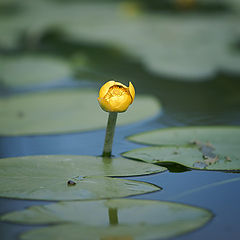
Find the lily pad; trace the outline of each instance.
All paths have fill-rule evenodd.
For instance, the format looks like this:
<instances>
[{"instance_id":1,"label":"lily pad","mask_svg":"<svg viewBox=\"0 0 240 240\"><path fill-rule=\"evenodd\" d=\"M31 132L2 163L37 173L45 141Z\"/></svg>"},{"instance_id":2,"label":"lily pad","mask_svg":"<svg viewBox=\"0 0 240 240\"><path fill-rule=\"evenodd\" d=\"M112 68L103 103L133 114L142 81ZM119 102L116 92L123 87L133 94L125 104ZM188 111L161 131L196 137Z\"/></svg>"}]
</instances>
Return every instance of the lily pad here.
<instances>
[{"instance_id":1,"label":"lily pad","mask_svg":"<svg viewBox=\"0 0 240 240\"><path fill-rule=\"evenodd\" d=\"M218 151L217 152L213 152L214 156L210 156L204 155L200 150L196 148L182 147L171 147L165 146L167 147L149 147L136 149L125 153L122 155L131 159L140 160L149 163L157 164L163 166L170 166L173 164L179 164L185 167L193 169L218 170L240 170L240 150L236 149L233 153L231 148L226 150L224 154Z\"/></svg>"},{"instance_id":2,"label":"lily pad","mask_svg":"<svg viewBox=\"0 0 240 240\"><path fill-rule=\"evenodd\" d=\"M63 90L47 92L23 94L7 97L0 98L0 135L24 135L47 134L51 134L82 131L93 130L106 127L107 119L107 113L102 111L97 102L97 91L86 89L79 89L77 90ZM117 124L123 125L146 119L154 116L160 112L160 104L155 98L148 96L138 96L127 112L119 115L118 117Z\"/></svg>"},{"instance_id":3,"label":"lily pad","mask_svg":"<svg viewBox=\"0 0 240 240\"><path fill-rule=\"evenodd\" d=\"M34 206L22 211L15 212L7 214L1 217L1 220L29 224L44 224L49 223L53 224L60 223L60 225L52 226L39 229L27 232L22 235L20 239L40 239L44 234L44 239L57 239L61 236L62 239L118 239L121 237L121 239L157 239L168 238L192 231L206 224L212 217L212 213L207 210L200 208L176 203L168 202L146 200L124 199L111 199L113 200L99 201L65 202L42 206Z\"/></svg>"},{"instance_id":4,"label":"lily pad","mask_svg":"<svg viewBox=\"0 0 240 240\"><path fill-rule=\"evenodd\" d=\"M133 17L121 4L110 4L91 9L89 5L83 4L78 17L62 24L62 28L65 32L68 38L79 41L86 41L94 43L100 43L117 47L126 53L140 60L147 69L161 76L166 76L174 80L189 81L204 81L214 77L219 71L234 74L240 74L240 54L232 54L231 47L232 43L236 41L237 23L237 19L231 15L223 14L217 14L213 16L200 15L186 16L180 15L176 16L164 14L160 15L145 13L141 11ZM103 18L98 16L102 14Z\"/></svg>"},{"instance_id":5,"label":"lily pad","mask_svg":"<svg viewBox=\"0 0 240 240\"><path fill-rule=\"evenodd\" d=\"M192 127L173 127L169 128L159 129L130 136L128 140L139 143L144 144L150 145L165 146L190 146L194 145L198 142L207 143L214 145L215 144L220 144L224 145L227 144L236 145L240 143L240 127L234 126L194 126Z\"/></svg>"},{"instance_id":6,"label":"lily pad","mask_svg":"<svg viewBox=\"0 0 240 240\"><path fill-rule=\"evenodd\" d=\"M83 42L113 46L138 59L149 70L161 76L164 75L176 80L189 81L197 81L206 80L215 76L219 71L239 75L240 55L232 51L232 45L236 40L236 36L238 32L238 17L231 13L221 13L208 15L204 14L191 15L187 14L173 15L165 14L157 15L149 12L145 12L139 3L111 2L95 2L94 4L84 1L61 2L61 4L51 1L36 1L26 0L19 3L24 11L20 12L17 16L8 19L2 18L2 29L0 37L0 44L9 46L9 42L13 42L10 46L17 42L17 36L23 33L31 39L38 40L47 30L56 28L64 33L66 38ZM234 10L239 9L239 4L233 4L227 3L233 6Z\"/></svg>"},{"instance_id":7,"label":"lily pad","mask_svg":"<svg viewBox=\"0 0 240 240\"><path fill-rule=\"evenodd\" d=\"M131 136L127 139L140 143L154 145L161 145L158 147L151 147L136 149L123 154L126 158L127 157L152 163L163 165L171 162L180 164L190 168L198 169L219 170L240 170L240 127L222 126L214 126L212 127L182 127L161 129Z\"/></svg>"},{"instance_id":8,"label":"lily pad","mask_svg":"<svg viewBox=\"0 0 240 240\"><path fill-rule=\"evenodd\" d=\"M112 159L99 157L83 156L64 156L50 155L48 156L33 156L10 158L0 159L0 177L2 185L0 189L0 197L4 197L26 199L53 200L100 199L99 198L119 197L138 194L160 190L160 188L151 184L99 176L123 176L142 175L161 172L166 169L149 164L137 163L128 159L118 158Z\"/></svg>"},{"instance_id":9,"label":"lily pad","mask_svg":"<svg viewBox=\"0 0 240 240\"><path fill-rule=\"evenodd\" d=\"M189 167L189 162L193 162L193 163L202 159L202 153L195 148L179 147L171 147L165 146L167 147L148 147L136 149L130 151L122 154L124 156L132 159L139 160L150 163L154 164L165 165L169 165L173 163L177 163Z\"/></svg>"},{"instance_id":10,"label":"lily pad","mask_svg":"<svg viewBox=\"0 0 240 240\"><path fill-rule=\"evenodd\" d=\"M0 20L0 47L4 49L12 49L17 47L21 33L20 28L16 27L16 21L9 20L9 18L3 17L1 17Z\"/></svg>"},{"instance_id":11,"label":"lily pad","mask_svg":"<svg viewBox=\"0 0 240 240\"><path fill-rule=\"evenodd\" d=\"M72 75L71 67L64 61L60 59L48 56L43 56L27 55L25 56L16 56L12 57L6 56L2 56L0 59L1 70L0 74L0 78L4 85L14 87L34 85L59 80L61 80Z\"/></svg>"}]
</instances>

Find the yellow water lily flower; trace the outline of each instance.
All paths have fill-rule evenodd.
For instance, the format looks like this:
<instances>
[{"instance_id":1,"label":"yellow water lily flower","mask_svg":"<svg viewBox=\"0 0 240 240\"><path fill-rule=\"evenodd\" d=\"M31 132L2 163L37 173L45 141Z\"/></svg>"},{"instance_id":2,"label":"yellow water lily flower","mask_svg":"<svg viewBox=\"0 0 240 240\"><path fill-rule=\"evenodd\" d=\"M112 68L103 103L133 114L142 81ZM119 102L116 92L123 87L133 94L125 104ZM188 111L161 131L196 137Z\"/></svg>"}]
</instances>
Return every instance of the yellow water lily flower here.
<instances>
[{"instance_id":1,"label":"yellow water lily flower","mask_svg":"<svg viewBox=\"0 0 240 240\"><path fill-rule=\"evenodd\" d=\"M113 81L108 81L108 82L104 84L101 88L99 92L99 96L98 101L102 109L107 112L125 112L133 101L135 97L135 90L131 82L129 82L129 87L126 86L121 83Z\"/></svg>"}]
</instances>

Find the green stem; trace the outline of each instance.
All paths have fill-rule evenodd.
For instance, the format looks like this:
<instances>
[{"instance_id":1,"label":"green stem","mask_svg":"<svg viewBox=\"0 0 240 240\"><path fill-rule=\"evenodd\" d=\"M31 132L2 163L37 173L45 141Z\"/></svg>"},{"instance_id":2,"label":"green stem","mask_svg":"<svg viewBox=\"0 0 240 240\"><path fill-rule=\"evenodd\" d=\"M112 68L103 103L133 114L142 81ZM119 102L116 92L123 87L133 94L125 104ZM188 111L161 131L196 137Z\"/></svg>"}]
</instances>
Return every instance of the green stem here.
<instances>
[{"instance_id":1,"label":"green stem","mask_svg":"<svg viewBox=\"0 0 240 240\"><path fill-rule=\"evenodd\" d=\"M115 208L109 208L108 210L109 224L110 225L118 225L118 210Z\"/></svg>"},{"instance_id":2,"label":"green stem","mask_svg":"<svg viewBox=\"0 0 240 240\"><path fill-rule=\"evenodd\" d=\"M110 112L109 114L107 126L106 131L104 147L102 156L105 157L111 157L112 149L113 138L116 124L117 117L117 113L115 112Z\"/></svg>"}]
</instances>

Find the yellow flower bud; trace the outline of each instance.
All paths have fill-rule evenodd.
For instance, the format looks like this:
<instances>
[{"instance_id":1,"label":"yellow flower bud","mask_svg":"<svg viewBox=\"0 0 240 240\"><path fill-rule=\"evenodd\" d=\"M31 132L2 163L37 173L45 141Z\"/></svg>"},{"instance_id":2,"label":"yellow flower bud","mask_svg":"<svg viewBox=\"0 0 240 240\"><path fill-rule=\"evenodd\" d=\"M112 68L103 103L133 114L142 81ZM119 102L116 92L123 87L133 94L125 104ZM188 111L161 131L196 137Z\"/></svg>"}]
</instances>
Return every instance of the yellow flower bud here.
<instances>
[{"instance_id":1,"label":"yellow flower bud","mask_svg":"<svg viewBox=\"0 0 240 240\"><path fill-rule=\"evenodd\" d=\"M135 97L135 90L131 82L129 82L129 87L127 87L119 82L111 81L106 82L101 88L99 92L99 96L98 101L102 109L107 112L123 112L127 110L129 106L133 101Z\"/></svg>"}]
</instances>

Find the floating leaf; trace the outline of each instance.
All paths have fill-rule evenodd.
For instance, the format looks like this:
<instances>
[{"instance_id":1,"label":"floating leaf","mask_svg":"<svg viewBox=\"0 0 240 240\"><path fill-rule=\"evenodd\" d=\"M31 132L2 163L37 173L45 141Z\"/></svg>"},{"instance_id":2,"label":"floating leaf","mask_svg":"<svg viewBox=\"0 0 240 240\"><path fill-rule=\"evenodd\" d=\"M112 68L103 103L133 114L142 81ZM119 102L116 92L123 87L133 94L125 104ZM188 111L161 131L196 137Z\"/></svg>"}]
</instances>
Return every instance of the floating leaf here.
<instances>
[{"instance_id":1,"label":"floating leaf","mask_svg":"<svg viewBox=\"0 0 240 240\"><path fill-rule=\"evenodd\" d=\"M194 127L176 127L160 129L148 132L138 134L130 136L128 139L135 142L143 144L152 145L160 145L176 146L190 145L188 146L194 145L198 143L208 143L214 146L215 143L225 145L226 143L235 144L239 143L240 131L240 127L230 126L196 126L198 127L192 126Z\"/></svg>"},{"instance_id":2,"label":"floating leaf","mask_svg":"<svg viewBox=\"0 0 240 240\"><path fill-rule=\"evenodd\" d=\"M93 130L106 127L107 115L100 108L97 102L97 92L89 89L83 89L81 90L62 90L49 92L33 93L12 96L0 98L0 135L24 135L45 134L49 134ZM127 114L119 114L118 122L120 125L127 124L146 119L155 115L160 112L160 106L158 102L155 98L148 96L138 96L127 112Z\"/></svg>"},{"instance_id":3,"label":"floating leaf","mask_svg":"<svg viewBox=\"0 0 240 240\"><path fill-rule=\"evenodd\" d=\"M16 27L16 21L9 20L9 18L3 17L1 17L0 20L0 47L5 48L15 48L18 44L19 39L21 35L21 33L20 28Z\"/></svg>"},{"instance_id":4,"label":"floating leaf","mask_svg":"<svg viewBox=\"0 0 240 240\"><path fill-rule=\"evenodd\" d=\"M240 170L240 158L233 158L233 160L226 162L225 157L220 155L215 157L203 157L203 155L197 148L181 147L171 147L167 146L165 147L149 147L132 150L123 154L123 156L133 159L140 160L148 163L152 163L164 166L175 164L179 164L185 167L193 169L221 170Z\"/></svg>"},{"instance_id":5,"label":"floating leaf","mask_svg":"<svg viewBox=\"0 0 240 240\"><path fill-rule=\"evenodd\" d=\"M1 181L0 196L4 197L26 199L55 200L94 199L114 197L119 197L138 194L160 190L160 188L150 184L113 178L99 177L100 176L121 176L142 175L160 172L166 169L149 164L144 164L121 158L117 158L113 159L87 156L58 156L50 155L48 156L32 156L0 159L0 177Z\"/></svg>"},{"instance_id":6,"label":"floating leaf","mask_svg":"<svg viewBox=\"0 0 240 240\"><path fill-rule=\"evenodd\" d=\"M153 131L130 136L129 139L135 142L154 145L160 145L160 147L151 147L136 149L123 154L124 156L152 163L162 164L171 162L180 164L190 168L214 170L240 170L240 127L222 126L214 126L212 127L181 127L161 129Z\"/></svg>"},{"instance_id":7,"label":"floating leaf","mask_svg":"<svg viewBox=\"0 0 240 240\"><path fill-rule=\"evenodd\" d=\"M27 232L22 235L20 239L40 239L43 235L45 240L52 239L58 239L58 238L75 240L76 239L119 239L121 236L121 239L159 239L173 237L196 229L204 225L212 218L212 214L207 210L200 208L190 206L176 203L146 200L124 199L112 199L114 200L98 201L63 202L42 206L34 206L22 211L15 212L7 214L1 217L1 220L22 223L36 224L55 223L62 223L56 226L43 228Z\"/></svg>"},{"instance_id":8,"label":"floating leaf","mask_svg":"<svg viewBox=\"0 0 240 240\"><path fill-rule=\"evenodd\" d=\"M14 87L25 86L44 83L63 79L72 75L71 67L64 61L60 59L48 56L26 55L28 56L18 56L10 57L5 56L0 58L0 63L1 67L0 78L5 85Z\"/></svg>"},{"instance_id":9,"label":"floating leaf","mask_svg":"<svg viewBox=\"0 0 240 240\"><path fill-rule=\"evenodd\" d=\"M119 48L128 54L140 60L147 69L157 74L185 81L197 81L206 80L214 76L220 71L231 73L240 74L239 66L240 62L240 55L231 49L232 43L236 42L236 34L238 31L238 17L230 13L208 15L204 14L192 15L174 15L164 14L158 15L142 11L141 6L135 3L130 6L125 3L103 2L95 2L94 4L84 1L61 2L61 4L51 1L36 1L26 0L21 2L21 7L26 10L21 12L14 18L6 19L4 18L0 19L3 25L0 37L0 44L9 46L9 41L13 42L10 46L17 42L17 33L24 33L30 40L34 39L36 41L49 29L57 29L64 32L66 38L71 40L95 44L110 45ZM233 4L234 10L239 8L238 4Z\"/></svg>"},{"instance_id":10,"label":"floating leaf","mask_svg":"<svg viewBox=\"0 0 240 240\"><path fill-rule=\"evenodd\" d=\"M166 165L174 163L177 163L188 167L192 167L192 165L189 166L189 162L196 162L202 159L202 155L201 152L194 148L178 147L147 147L145 148L141 148L132 150L123 154L122 155L129 158L139 160L150 163L162 165Z\"/></svg>"},{"instance_id":11,"label":"floating leaf","mask_svg":"<svg viewBox=\"0 0 240 240\"><path fill-rule=\"evenodd\" d=\"M235 31L237 31L237 22L232 15L221 14L212 16L200 15L187 16L179 15L155 15L147 13L139 14L132 18L128 13L121 5L111 4L96 7L95 5L91 8L88 4L83 4L78 18L70 20L62 25L68 38L80 41L86 41L94 43L100 43L117 47L126 53L140 60L147 69L161 76L166 76L175 80L190 81L200 81L209 79L215 76L218 71L222 71L228 73L240 74L240 55L231 53L230 47L235 40ZM100 13L105 17L99 17Z\"/></svg>"}]
</instances>

